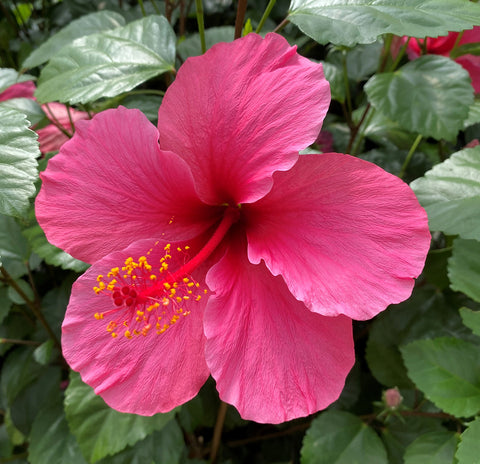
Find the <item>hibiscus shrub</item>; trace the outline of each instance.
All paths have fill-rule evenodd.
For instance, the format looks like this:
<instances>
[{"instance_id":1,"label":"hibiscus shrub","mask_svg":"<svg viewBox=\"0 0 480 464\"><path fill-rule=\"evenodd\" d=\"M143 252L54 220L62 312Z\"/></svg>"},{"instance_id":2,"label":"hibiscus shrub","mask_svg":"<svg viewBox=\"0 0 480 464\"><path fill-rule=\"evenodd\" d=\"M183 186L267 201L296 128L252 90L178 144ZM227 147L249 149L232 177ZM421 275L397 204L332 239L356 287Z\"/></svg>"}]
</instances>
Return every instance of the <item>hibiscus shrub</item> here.
<instances>
[{"instance_id":1,"label":"hibiscus shrub","mask_svg":"<svg viewBox=\"0 0 480 464\"><path fill-rule=\"evenodd\" d=\"M293 0L288 2L209 0L184 1L18 2L2 2L0 23L0 325L0 462L40 464L104 464L297 463L306 464L399 463L471 464L478 461L480 436L480 88L480 4L465 0Z\"/></svg>"}]
</instances>

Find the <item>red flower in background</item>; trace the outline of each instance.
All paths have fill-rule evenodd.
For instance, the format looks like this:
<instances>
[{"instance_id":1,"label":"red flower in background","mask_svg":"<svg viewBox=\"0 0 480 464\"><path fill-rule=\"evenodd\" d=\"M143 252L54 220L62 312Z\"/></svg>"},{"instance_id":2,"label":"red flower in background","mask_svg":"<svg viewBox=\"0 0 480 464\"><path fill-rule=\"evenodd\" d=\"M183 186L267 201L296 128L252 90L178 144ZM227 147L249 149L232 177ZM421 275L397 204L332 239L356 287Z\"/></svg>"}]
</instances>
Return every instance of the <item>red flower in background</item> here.
<instances>
[{"instance_id":1,"label":"red flower in background","mask_svg":"<svg viewBox=\"0 0 480 464\"><path fill-rule=\"evenodd\" d=\"M480 26L476 26L472 29L463 31L461 38L458 40L459 32L451 32L446 36L435 38L426 38L426 53L441 55L449 57L453 49L461 45L480 42ZM468 71L472 80L472 84L476 93L480 93L480 56L466 54L456 58L454 60ZM408 45L407 52L410 59L418 58L423 52L424 40L420 39L410 38Z\"/></svg>"}]
</instances>

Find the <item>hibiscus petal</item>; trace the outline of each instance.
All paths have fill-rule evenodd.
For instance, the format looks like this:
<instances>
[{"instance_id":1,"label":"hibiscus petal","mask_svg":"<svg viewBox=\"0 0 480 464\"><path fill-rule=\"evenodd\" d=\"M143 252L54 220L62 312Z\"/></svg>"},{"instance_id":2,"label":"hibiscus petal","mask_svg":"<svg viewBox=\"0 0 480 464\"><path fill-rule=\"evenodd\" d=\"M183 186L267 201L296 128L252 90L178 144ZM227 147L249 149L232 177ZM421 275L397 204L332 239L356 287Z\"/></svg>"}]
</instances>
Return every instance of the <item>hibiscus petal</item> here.
<instances>
[{"instance_id":1,"label":"hibiscus petal","mask_svg":"<svg viewBox=\"0 0 480 464\"><path fill-rule=\"evenodd\" d=\"M197 236L214 222L215 209L200 202L194 190L192 176L186 163L175 154L159 150L158 144L158 131L139 110L118 109L101 112L89 121L77 121L75 136L62 146L60 153L49 161L46 171L41 175L43 185L36 201L37 217L50 242L62 248L77 258L91 263L112 251L124 248L135 240L151 237L162 237L169 240L173 237L179 240Z\"/></svg>"},{"instance_id":2,"label":"hibiscus petal","mask_svg":"<svg viewBox=\"0 0 480 464\"><path fill-rule=\"evenodd\" d=\"M75 282L62 329L62 343L64 357L73 369L80 372L82 379L94 389L110 406L119 411L147 415L168 411L194 397L208 377L209 373L204 358L203 312L207 297L197 302L192 300L183 304L183 309L192 311L161 334L156 334L154 328L145 336L133 336L130 340L120 334L114 339L106 330L108 318L97 320L93 314L104 312L114 307L111 296L95 293L92 288L98 284L97 277L100 273L106 276L110 269L122 265L130 255L135 259L146 254L153 240L142 240L121 251L110 254L95 264ZM154 246L147 260L154 268L164 254L163 244ZM171 266L182 264L184 259L172 253ZM194 277L202 288L206 288L202 274L197 272Z\"/></svg>"},{"instance_id":3,"label":"hibiscus petal","mask_svg":"<svg viewBox=\"0 0 480 464\"><path fill-rule=\"evenodd\" d=\"M313 311L328 316L343 314L359 320L371 318L391 303L397 303L409 297L416 277L421 273L430 242L426 212L420 206L412 190L397 177L368 162L337 153L301 156L292 171L275 174L273 190L257 203L244 208L248 224L248 255L252 263L258 263L263 259L272 273L283 276L291 292Z\"/></svg>"},{"instance_id":4,"label":"hibiscus petal","mask_svg":"<svg viewBox=\"0 0 480 464\"><path fill-rule=\"evenodd\" d=\"M267 34L265 40L255 34L250 34L232 43L219 43L202 56L188 59L179 70L175 81L167 91L159 111L160 145L162 149L174 151L184 158L191 167L199 197L211 204L252 202L260 198L270 190L272 183L271 174L277 170L288 170L295 162L300 151L316 140L330 102L329 86L323 75L322 67L298 55L295 47L290 47L285 39L275 34Z\"/></svg>"},{"instance_id":5,"label":"hibiscus petal","mask_svg":"<svg viewBox=\"0 0 480 464\"><path fill-rule=\"evenodd\" d=\"M312 313L292 296L281 277L273 277L263 265L253 265L248 262L244 248L231 249L207 274L208 286L217 293L209 299L205 313L206 357L207 363L216 382L220 398L236 407L244 419L265 423L278 423L311 414L326 407L338 398L343 388L346 377L354 362L354 355L351 320L343 316L331 318Z\"/></svg>"}]
</instances>

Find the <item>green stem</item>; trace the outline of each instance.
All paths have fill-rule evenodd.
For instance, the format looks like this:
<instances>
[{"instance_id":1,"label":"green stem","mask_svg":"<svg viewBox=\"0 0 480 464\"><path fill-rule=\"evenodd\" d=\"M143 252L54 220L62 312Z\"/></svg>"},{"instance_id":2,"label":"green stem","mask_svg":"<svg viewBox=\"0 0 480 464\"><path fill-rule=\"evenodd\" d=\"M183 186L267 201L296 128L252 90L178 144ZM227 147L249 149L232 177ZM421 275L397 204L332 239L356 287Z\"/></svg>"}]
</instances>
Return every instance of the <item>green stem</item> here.
<instances>
[{"instance_id":1,"label":"green stem","mask_svg":"<svg viewBox=\"0 0 480 464\"><path fill-rule=\"evenodd\" d=\"M391 67L389 70L389 72L393 72L398 66L406 51L409 41L412 38L407 38L407 39L399 51L396 58Z\"/></svg>"},{"instance_id":2,"label":"green stem","mask_svg":"<svg viewBox=\"0 0 480 464\"><path fill-rule=\"evenodd\" d=\"M24 301L45 329L55 344L61 352L61 345L56 335L44 317L40 310L39 304L33 301L32 302L2 265L0 265L0 272L3 276L7 284L13 288Z\"/></svg>"},{"instance_id":3,"label":"green stem","mask_svg":"<svg viewBox=\"0 0 480 464\"><path fill-rule=\"evenodd\" d=\"M147 15L144 7L143 0L138 0L139 5L142 13L143 17L146 17Z\"/></svg>"},{"instance_id":4,"label":"green stem","mask_svg":"<svg viewBox=\"0 0 480 464\"><path fill-rule=\"evenodd\" d=\"M348 118L347 123L352 120L352 105L350 89L349 85L347 65L347 55L346 51L342 51L342 61L343 77L346 95L346 102L347 106Z\"/></svg>"},{"instance_id":5,"label":"green stem","mask_svg":"<svg viewBox=\"0 0 480 464\"><path fill-rule=\"evenodd\" d=\"M277 0L270 0L260 21L257 27L255 32L258 34L262 29L275 4Z\"/></svg>"},{"instance_id":6,"label":"green stem","mask_svg":"<svg viewBox=\"0 0 480 464\"><path fill-rule=\"evenodd\" d=\"M151 0L151 2L156 13L160 15L161 13L159 8L156 4L154 0Z\"/></svg>"},{"instance_id":7,"label":"green stem","mask_svg":"<svg viewBox=\"0 0 480 464\"><path fill-rule=\"evenodd\" d=\"M70 138L74 135L70 133L60 124L60 123L50 108L48 103L45 104L45 105L47 116L51 123L56 127L65 135L69 138Z\"/></svg>"},{"instance_id":8,"label":"green stem","mask_svg":"<svg viewBox=\"0 0 480 464\"><path fill-rule=\"evenodd\" d=\"M247 8L247 0L238 0L237 13L235 23L235 32L234 39L238 39L242 36L242 32L243 26L244 21Z\"/></svg>"},{"instance_id":9,"label":"green stem","mask_svg":"<svg viewBox=\"0 0 480 464\"><path fill-rule=\"evenodd\" d=\"M405 174L406 170L412 158L414 153L422 139L422 135L420 133L416 138L411 147L404 162L400 171L399 176L402 179Z\"/></svg>"},{"instance_id":10,"label":"green stem","mask_svg":"<svg viewBox=\"0 0 480 464\"><path fill-rule=\"evenodd\" d=\"M206 52L205 30L204 25L204 14L202 0L195 0L196 10L196 14L199 32L201 45L202 54Z\"/></svg>"}]
</instances>

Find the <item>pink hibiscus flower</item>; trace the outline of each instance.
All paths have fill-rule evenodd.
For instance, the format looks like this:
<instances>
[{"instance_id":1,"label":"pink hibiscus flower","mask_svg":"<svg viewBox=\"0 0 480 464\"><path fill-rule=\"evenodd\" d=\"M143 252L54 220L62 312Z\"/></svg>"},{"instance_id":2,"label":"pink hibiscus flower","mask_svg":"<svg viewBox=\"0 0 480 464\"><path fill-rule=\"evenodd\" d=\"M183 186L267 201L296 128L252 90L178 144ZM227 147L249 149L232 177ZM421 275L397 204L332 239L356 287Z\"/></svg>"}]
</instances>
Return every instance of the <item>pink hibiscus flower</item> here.
<instances>
[{"instance_id":1,"label":"pink hibiscus flower","mask_svg":"<svg viewBox=\"0 0 480 464\"><path fill-rule=\"evenodd\" d=\"M60 103L52 102L54 103L45 104L41 106L47 117L53 123L39 129L32 128L37 132L40 151L44 154L49 152L58 151L63 144L70 138L58 127L61 127L71 134L72 130L72 124L80 120L89 118L88 113L76 110L72 108L68 109L66 106ZM34 93L36 88L32 80L11 85L0 94L0 101L4 101L15 98L26 98L35 100Z\"/></svg>"},{"instance_id":2,"label":"pink hibiscus flower","mask_svg":"<svg viewBox=\"0 0 480 464\"><path fill-rule=\"evenodd\" d=\"M159 108L158 131L140 111L121 108L102 112L89 121L79 121L75 135L49 163L36 204L38 219L50 241L93 266L74 284L62 330L63 353L69 364L113 409L145 415L168 411L194 397L211 373L221 398L236 407L244 419L277 423L316 412L338 399L354 360L351 319L366 319L409 296L416 276L421 272L430 241L426 215L407 184L372 164L343 154L301 155L297 154L316 140L330 102L329 87L320 65L301 57L280 35L249 35L234 42L218 44L202 56L185 61Z\"/></svg>"},{"instance_id":3,"label":"pink hibiscus flower","mask_svg":"<svg viewBox=\"0 0 480 464\"><path fill-rule=\"evenodd\" d=\"M472 29L463 31L462 35L457 45L459 32L451 32L446 36L435 38L427 38L426 49L427 53L441 55L448 57L456 45L459 46L466 44L480 42L480 26L476 26ZM480 56L465 54L454 60L468 71L472 80L472 84L476 93L480 93ZM407 53L410 59L414 59L422 54L422 46L424 40L411 38L408 44Z\"/></svg>"}]
</instances>

